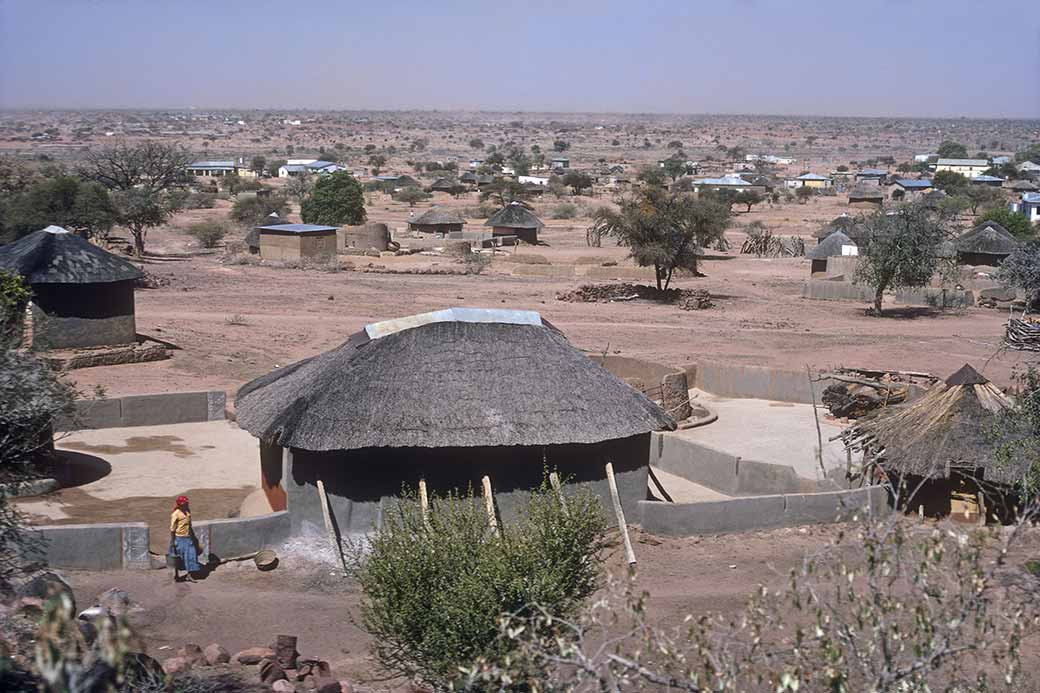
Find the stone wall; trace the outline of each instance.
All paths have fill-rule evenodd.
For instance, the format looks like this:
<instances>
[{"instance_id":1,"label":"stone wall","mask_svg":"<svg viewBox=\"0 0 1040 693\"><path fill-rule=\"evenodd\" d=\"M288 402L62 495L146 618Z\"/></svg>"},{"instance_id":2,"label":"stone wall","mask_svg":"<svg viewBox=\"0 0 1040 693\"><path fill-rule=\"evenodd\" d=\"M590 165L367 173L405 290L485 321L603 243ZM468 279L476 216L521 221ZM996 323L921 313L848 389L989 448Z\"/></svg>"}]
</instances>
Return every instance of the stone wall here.
<instances>
[{"instance_id":1,"label":"stone wall","mask_svg":"<svg viewBox=\"0 0 1040 693\"><path fill-rule=\"evenodd\" d=\"M203 391L129 396L118 398L77 401L76 406L78 428L91 429L200 422L225 419L226 394L222 391ZM69 430L72 426L69 420L60 418L55 421L55 431Z\"/></svg>"}]
</instances>

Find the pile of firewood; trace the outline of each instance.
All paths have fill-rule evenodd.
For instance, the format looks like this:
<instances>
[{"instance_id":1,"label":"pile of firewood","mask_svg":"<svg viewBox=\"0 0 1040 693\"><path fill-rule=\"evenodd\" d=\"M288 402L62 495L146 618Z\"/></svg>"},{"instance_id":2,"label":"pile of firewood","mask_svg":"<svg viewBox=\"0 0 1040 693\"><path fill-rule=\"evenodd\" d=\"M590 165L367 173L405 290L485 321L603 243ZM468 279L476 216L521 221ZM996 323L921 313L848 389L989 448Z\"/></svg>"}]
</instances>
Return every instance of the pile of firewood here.
<instances>
[{"instance_id":1,"label":"pile of firewood","mask_svg":"<svg viewBox=\"0 0 1040 693\"><path fill-rule=\"evenodd\" d=\"M909 397L911 384L931 385L937 380L932 374L904 371L881 371L865 369L842 368L830 373L821 374L820 380L836 381L823 390L821 401L835 418L854 419L861 418L873 411L882 407L903 402Z\"/></svg>"},{"instance_id":2,"label":"pile of firewood","mask_svg":"<svg viewBox=\"0 0 1040 693\"><path fill-rule=\"evenodd\" d=\"M1005 344L1009 349L1023 351L1040 352L1040 322L1035 319L1022 319L1010 318L1006 326Z\"/></svg>"},{"instance_id":3,"label":"pile of firewood","mask_svg":"<svg viewBox=\"0 0 1040 693\"><path fill-rule=\"evenodd\" d=\"M747 230L747 236L741 248L741 254L753 254L757 257L797 257L804 256L805 252L804 240L796 236L786 237L775 236L767 229L763 231L753 230Z\"/></svg>"}]
</instances>

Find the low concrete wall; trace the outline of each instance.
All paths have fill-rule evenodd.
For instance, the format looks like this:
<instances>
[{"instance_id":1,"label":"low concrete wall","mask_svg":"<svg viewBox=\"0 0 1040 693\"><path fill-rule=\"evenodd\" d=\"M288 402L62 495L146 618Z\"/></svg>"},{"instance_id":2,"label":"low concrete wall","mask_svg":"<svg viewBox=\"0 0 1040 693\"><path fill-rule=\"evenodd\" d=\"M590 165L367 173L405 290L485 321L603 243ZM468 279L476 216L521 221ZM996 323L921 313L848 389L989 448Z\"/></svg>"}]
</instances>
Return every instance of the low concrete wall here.
<instances>
[{"instance_id":1,"label":"low concrete wall","mask_svg":"<svg viewBox=\"0 0 1040 693\"><path fill-rule=\"evenodd\" d=\"M754 398L796 403L812 403L811 389L807 374L803 371L787 371L764 367L720 364L699 362L696 367L695 377L691 380L695 387L723 397L742 398ZM814 384L818 402L822 391L832 382L822 381Z\"/></svg>"},{"instance_id":2,"label":"low concrete wall","mask_svg":"<svg viewBox=\"0 0 1040 693\"><path fill-rule=\"evenodd\" d=\"M655 534L675 536L685 536L710 533L724 533L850 520L854 515L880 516L889 512L886 489L878 486L859 489L819 493L762 496L696 503L674 504L655 501L643 501L638 504L640 523L644 530Z\"/></svg>"},{"instance_id":3,"label":"low concrete wall","mask_svg":"<svg viewBox=\"0 0 1040 693\"><path fill-rule=\"evenodd\" d=\"M974 295L971 291L930 287L908 289L901 289L896 292L895 303L903 305L936 307L937 308L957 308L970 307L975 304Z\"/></svg>"},{"instance_id":4,"label":"low concrete wall","mask_svg":"<svg viewBox=\"0 0 1040 693\"><path fill-rule=\"evenodd\" d=\"M197 521L193 525L205 561L213 557L223 560L248 556L266 548L277 546L290 536L291 521L288 512L282 511L255 517Z\"/></svg>"},{"instance_id":5,"label":"low concrete wall","mask_svg":"<svg viewBox=\"0 0 1040 693\"><path fill-rule=\"evenodd\" d=\"M809 280L802 283L802 298L816 300L873 302L873 291L868 287L843 281Z\"/></svg>"},{"instance_id":6,"label":"low concrete wall","mask_svg":"<svg viewBox=\"0 0 1040 693\"><path fill-rule=\"evenodd\" d=\"M838 490L842 487L836 481L807 479L799 476L791 466L748 460L677 435L668 433L654 433L652 438L650 464L689 481L730 496L758 495L784 493L810 493Z\"/></svg>"},{"instance_id":7,"label":"low concrete wall","mask_svg":"<svg viewBox=\"0 0 1040 693\"><path fill-rule=\"evenodd\" d=\"M28 536L39 539L43 558L52 568L90 570L118 570L132 568L149 568L149 529L146 523L80 524L35 526L26 529Z\"/></svg>"},{"instance_id":8,"label":"low concrete wall","mask_svg":"<svg viewBox=\"0 0 1040 693\"><path fill-rule=\"evenodd\" d=\"M76 403L79 428L90 429L201 422L225 419L226 394L222 391L204 391L130 396L118 398L80 401ZM55 431L69 430L71 423L66 419L58 419L55 423Z\"/></svg>"}]
</instances>

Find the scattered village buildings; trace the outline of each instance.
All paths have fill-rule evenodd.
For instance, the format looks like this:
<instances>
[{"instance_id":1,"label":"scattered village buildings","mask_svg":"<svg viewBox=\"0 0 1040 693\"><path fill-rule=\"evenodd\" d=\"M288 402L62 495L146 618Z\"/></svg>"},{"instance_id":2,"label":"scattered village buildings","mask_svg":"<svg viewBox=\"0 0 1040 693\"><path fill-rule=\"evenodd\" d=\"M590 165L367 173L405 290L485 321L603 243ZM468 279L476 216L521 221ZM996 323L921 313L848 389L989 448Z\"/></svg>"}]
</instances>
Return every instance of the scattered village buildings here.
<instances>
[{"instance_id":1,"label":"scattered village buildings","mask_svg":"<svg viewBox=\"0 0 1040 693\"><path fill-rule=\"evenodd\" d=\"M289 224L274 224L257 227L259 254L263 259L276 260L295 260L335 255L336 251L337 227L324 225L288 223Z\"/></svg>"},{"instance_id":2,"label":"scattered village buildings","mask_svg":"<svg viewBox=\"0 0 1040 693\"><path fill-rule=\"evenodd\" d=\"M1010 203L1009 207L1011 211L1021 213L1026 216L1029 221L1034 223L1040 221L1040 193L1032 192L1024 192L1018 201Z\"/></svg>"},{"instance_id":3,"label":"scattered village buildings","mask_svg":"<svg viewBox=\"0 0 1040 693\"><path fill-rule=\"evenodd\" d=\"M444 234L462 231L465 221L458 212L441 208L435 206L419 216L409 220L408 225L411 230L418 232Z\"/></svg>"},{"instance_id":4,"label":"scattered village buildings","mask_svg":"<svg viewBox=\"0 0 1040 693\"><path fill-rule=\"evenodd\" d=\"M790 178L785 181L785 187L793 189L803 187L815 189L825 189L833 186L833 182L830 177L812 173L805 173L794 178Z\"/></svg>"},{"instance_id":5,"label":"scattered village buildings","mask_svg":"<svg viewBox=\"0 0 1040 693\"><path fill-rule=\"evenodd\" d=\"M243 178L255 178L259 175L242 161L224 160L222 161L197 161L189 164L186 170L189 175L195 177L222 177L232 175L237 175Z\"/></svg>"},{"instance_id":6,"label":"scattered village buildings","mask_svg":"<svg viewBox=\"0 0 1040 693\"><path fill-rule=\"evenodd\" d=\"M965 159L939 158L935 165L935 172L947 171L958 173L968 178L974 178L990 168L990 164L988 160L984 159Z\"/></svg>"},{"instance_id":7,"label":"scattered village buildings","mask_svg":"<svg viewBox=\"0 0 1040 693\"><path fill-rule=\"evenodd\" d=\"M277 174L279 178L284 178L308 174L325 174L345 170L345 167L333 162L313 159L289 159L287 163L279 168Z\"/></svg>"}]
</instances>

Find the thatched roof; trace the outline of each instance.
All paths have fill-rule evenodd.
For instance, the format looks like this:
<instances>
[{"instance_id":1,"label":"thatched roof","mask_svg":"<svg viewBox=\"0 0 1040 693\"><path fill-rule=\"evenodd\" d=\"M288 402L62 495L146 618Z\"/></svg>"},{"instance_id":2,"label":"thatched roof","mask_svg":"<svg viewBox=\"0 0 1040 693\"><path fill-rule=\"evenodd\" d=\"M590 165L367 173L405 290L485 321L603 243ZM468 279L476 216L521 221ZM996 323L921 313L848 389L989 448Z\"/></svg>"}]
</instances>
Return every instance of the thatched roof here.
<instances>
[{"instance_id":1,"label":"thatched roof","mask_svg":"<svg viewBox=\"0 0 1040 693\"><path fill-rule=\"evenodd\" d=\"M662 409L575 349L559 331L532 312L461 309L452 309L370 325L337 348L276 370L241 387L236 398L237 424L263 440L284 446L316 451L346 450L374 447L451 447L586 444L676 427L674 422Z\"/></svg>"},{"instance_id":2,"label":"thatched roof","mask_svg":"<svg viewBox=\"0 0 1040 693\"><path fill-rule=\"evenodd\" d=\"M987 221L980 224L970 231L955 240L955 247L958 252L965 253L1000 255L1005 256L1010 254L1016 250L1019 244L1015 237L1001 225L992 221Z\"/></svg>"},{"instance_id":3,"label":"thatched roof","mask_svg":"<svg viewBox=\"0 0 1040 693\"><path fill-rule=\"evenodd\" d=\"M853 199L884 199L884 192L878 184L867 181L862 181L854 186L849 193L850 200Z\"/></svg>"},{"instance_id":4,"label":"thatched roof","mask_svg":"<svg viewBox=\"0 0 1040 693\"><path fill-rule=\"evenodd\" d=\"M518 202L512 202L492 215L485 223L485 226L528 229L532 228L539 229L545 225L534 214Z\"/></svg>"},{"instance_id":5,"label":"thatched roof","mask_svg":"<svg viewBox=\"0 0 1040 693\"><path fill-rule=\"evenodd\" d=\"M128 261L103 249L60 227L50 226L42 230L34 232L12 243L0 247L0 269L19 274L27 284L71 283L76 284L105 283L133 280L143 277L142 271Z\"/></svg>"},{"instance_id":6,"label":"thatched roof","mask_svg":"<svg viewBox=\"0 0 1040 693\"><path fill-rule=\"evenodd\" d=\"M861 448L866 445L874 459L885 469L896 473L933 479L949 477L954 471L990 482L1012 484L1021 479L1029 463L996 464L993 460L997 445L991 434L997 416L1011 405L1009 399L972 367L966 364L944 382L937 383L921 398L903 405L886 407L855 425L852 430L852 447Z\"/></svg>"},{"instance_id":7,"label":"thatched roof","mask_svg":"<svg viewBox=\"0 0 1040 693\"><path fill-rule=\"evenodd\" d=\"M450 190L456 183L453 181L443 177L435 180L430 186L431 190L445 191Z\"/></svg>"},{"instance_id":8,"label":"thatched roof","mask_svg":"<svg viewBox=\"0 0 1040 693\"><path fill-rule=\"evenodd\" d=\"M416 218L409 220L409 225L455 225L464 224L464 220L458 212L452 210L448 210L435 206Z\"/></svg>"},{"instance_id":9,"label":"thatched roof","mask_svg":"<svg viewBox=\"0 0 1040 693\"><path fill-rule=\"evenodd\" d=\"M842 246L852 245L853 246L857 245L851 238L841 231L835 231L828 236L813 248L806 252L806 257L810 259L823 259L834 256L842 256Z\"/></svg>"}]
</instances>

